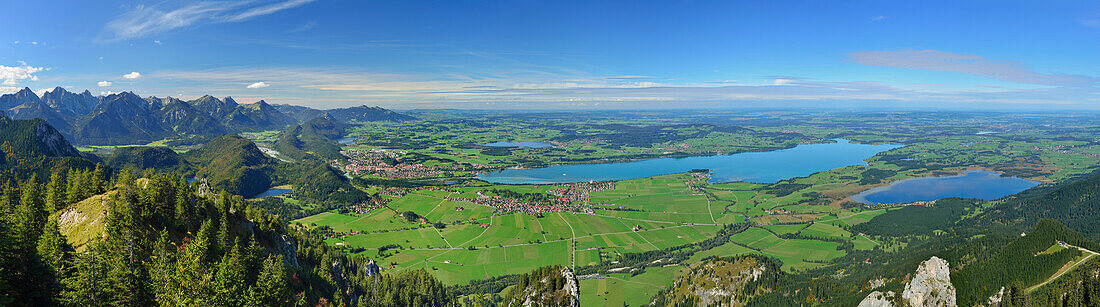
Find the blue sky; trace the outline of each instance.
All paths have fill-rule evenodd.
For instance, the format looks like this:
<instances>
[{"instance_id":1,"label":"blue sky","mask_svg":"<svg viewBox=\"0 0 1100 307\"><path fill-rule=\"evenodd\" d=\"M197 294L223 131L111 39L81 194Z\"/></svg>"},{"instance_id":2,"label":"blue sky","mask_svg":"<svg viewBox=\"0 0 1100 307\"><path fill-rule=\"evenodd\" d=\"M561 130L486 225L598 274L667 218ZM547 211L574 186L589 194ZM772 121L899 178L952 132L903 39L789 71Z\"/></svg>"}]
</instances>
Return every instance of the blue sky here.
<instances>
[{"instance_id":1,"label":"blue sky","mask_svg":"<svg viewBox=\"0 0 1100 307\"><path fill-rule=\"evenodd\" d=\"M873 107L1100 109L1100 3L1093 1L430 1L272 0L232 1L4 1L0 29L0 93L29 87L37 91L58 86L101 94L130 90L144 96L194 98L205 94L327 108L367 104L400 109L421 108L533 109L743 107Z\"/></svg>"}]
</instances>

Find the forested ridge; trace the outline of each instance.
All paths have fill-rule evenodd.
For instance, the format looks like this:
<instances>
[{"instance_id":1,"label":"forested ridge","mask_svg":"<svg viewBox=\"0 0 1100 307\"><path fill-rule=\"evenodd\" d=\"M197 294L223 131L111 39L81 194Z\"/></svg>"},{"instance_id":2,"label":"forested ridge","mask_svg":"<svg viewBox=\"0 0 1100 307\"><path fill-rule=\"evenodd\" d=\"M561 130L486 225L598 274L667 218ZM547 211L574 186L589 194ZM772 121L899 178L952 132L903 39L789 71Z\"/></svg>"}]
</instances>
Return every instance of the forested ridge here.
<instances>
[{"instance_id":1,"label":"forested ridge","mask_svg":"<svg viewBox=\"0 0 1100 307\"><path fill-rule=\"evenodd\" d=\"M406 306L447 303L444 286L425 272L413 270L396 276L363 269L366 264L360 259L350 259L311 234L286 228L285 223L249 204L240 197L222 191L204 194L182 177L145 172L138 179L129 171L112 172L101 166L96 172L54 173L45 183L34 175L21 183L4 185L0 207L3 218L0 222L0 260L0 301L23 306L65 305L166 305L273 306L343 304ZM58 225L68 221L54 213L83 197L106 192L118 193L102 208L108 212L102 234L79 251L73 248Z\"/></svg>"}]
</instances>

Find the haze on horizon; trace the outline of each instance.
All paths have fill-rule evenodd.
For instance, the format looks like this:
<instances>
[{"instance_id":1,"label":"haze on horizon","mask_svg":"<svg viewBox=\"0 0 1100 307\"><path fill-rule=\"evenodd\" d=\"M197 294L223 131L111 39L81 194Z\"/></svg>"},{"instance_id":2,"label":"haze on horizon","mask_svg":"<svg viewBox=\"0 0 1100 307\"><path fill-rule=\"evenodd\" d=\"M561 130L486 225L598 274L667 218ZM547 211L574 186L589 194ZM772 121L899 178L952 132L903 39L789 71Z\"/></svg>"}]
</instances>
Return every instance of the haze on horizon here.
<instances>
[{"instance_id":1,"label":"haze on horizon","mask_svg":"<svg viewBox=\"0 0 1100 307\"><path fill-rule=\"evenodd\" d=\"M855 1L850 2L774 1L550 1L538 2L259 0L251 1L73 2L51 1L5 1L0 34L0 93L11 93L28 86L38 92L58 86L100 95L129 90L143 96L172 96L190 100L205 94L325 108L371 105L400 109L449 108L472 109L584 109L782 107L1005 109L1100 109L1100 4L1092 1L933 1L911 2Z\"/></svg>"}]
</instances>

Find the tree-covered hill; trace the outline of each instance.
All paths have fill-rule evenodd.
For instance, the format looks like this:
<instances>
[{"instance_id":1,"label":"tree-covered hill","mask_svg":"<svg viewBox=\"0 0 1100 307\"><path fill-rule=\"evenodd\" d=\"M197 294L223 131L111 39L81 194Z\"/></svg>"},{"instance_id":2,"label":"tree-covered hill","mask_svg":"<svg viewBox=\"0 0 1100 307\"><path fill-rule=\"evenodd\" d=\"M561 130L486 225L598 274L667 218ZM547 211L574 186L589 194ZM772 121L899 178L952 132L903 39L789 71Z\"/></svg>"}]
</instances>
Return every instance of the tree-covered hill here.
<instances>
[{"instance_id":1,"label":"tree-covered hill","mask_svg":"<svg viewBox=\"0 0 1100 307\"><path fill-rule=\"evenodd\" d=\"M275 144L276 150L295 159L304 159L311 154L323 159L334 160L344 158L340 153L341 148L335 140L344 135L347 125L335 121L330 117L326 116L312 119L300 125L293 126L285 130Z\"/></svg>"},{"instance_id":2,"label":"tree-covered hill","mask_svg":"<svg viewBox=\"0 0 1100 307\"><path fill-rule=\"evenodd\" d=\"M223 135L208 142L201 147L187 152L185 157L199 167L197 176L205 178L213 185L238 195L251 196L261 193L270 187L274 179L273 174L278 160L265 156L250 140L236 135Z\"/></svg>"},{"instance_id":3,"label":"tree-covered hill","mask_svg":"<svg viewBox=\"0 0 1100 307\"><path fill-rule=\"evenodd\" d=\"M92 163L82 158L80 153L74 148L69 143L57 130L41 119L27 120L14 120L4 117L0 117L0 181L25 179L31 174L36 174L40 177L47 177L52 171L73 168L88 169L94 167Z\"/></svg>"},{"instance_id":4,"label":"tree-covered hill","mask_svg":"<svg viewBox=\"0 0 1100 307\"><path fill-rule=\"evenodd\" d=\"M159 172L166 173L174 172L186 175L194 173L195 167L173 150L167 147L151 146L131 146L116 148L110 157L105 158L105 162L113 168L137 170L153 169Z\"/></svg>"},{"instance_id":5,"label":"tree-covered hill","mask_svg":"<svg viewBox=\"0 0 1100 307\"><path fill-rule=\"evenodd\" d=\"M985 225L1006 225L1017 231L1022 230L1021 225L1033 225L1039 220L1045 218L1055 219L1092 240L1100 240L1100 205L1100 173L1095 173L1082 179L1059 186L1045 189L1037 189L1033 194L1008 200L977 218L974 222Z\"/></svg>"}]
</instances>

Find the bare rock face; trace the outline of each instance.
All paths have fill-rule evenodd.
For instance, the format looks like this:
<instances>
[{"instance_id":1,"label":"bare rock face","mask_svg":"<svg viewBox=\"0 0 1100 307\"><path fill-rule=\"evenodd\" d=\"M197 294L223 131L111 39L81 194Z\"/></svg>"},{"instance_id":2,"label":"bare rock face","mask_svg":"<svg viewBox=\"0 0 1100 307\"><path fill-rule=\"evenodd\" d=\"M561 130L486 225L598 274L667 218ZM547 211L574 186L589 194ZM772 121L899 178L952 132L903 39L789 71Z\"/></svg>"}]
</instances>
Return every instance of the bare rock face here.
<instances>
[{"instance_id":1,"label":"bare rock face","mask_svg":"<svg viewBox=\"0 0 1100 307\"><path fill-rule=\"evenodd\" d=\"M563 266L560 272L561 276L564 280L564 286L556 291L563 291L568 297L563 300L554 300L552 304L559 306L579 307L579 284L574 274L569 267ZM542 306L547 303L543 299L546 293L531 292L531 293L527 295L522 305L526 307L537 306Z\"/></svg>"},{"instance_id":2,"label":"bare rock face","mask_svg":"<svg viewBox=\"0 0 1100 307\"><path fill-rule=\"evenodd\" d=\"M902 294L902 298L909 302L909 306L957 306L956 301L956 293L955 289L951 283L949 267L947 261L934 256L928 260L922 262L913 278L906 286L905 290Z\"/></svg>"},{"instance_id":3,"label":"bare rock face","mask_svg":"<svg viewBox=\"0 0 1100 307\"><path fill-rule=\"evenodd\" d=\"M933 256L928 260L921 263L910 282L906 284L904 292L900 296L903 305L918 307L933 306L940 307L956 307L956 292L950 280L950 274L948 262L940 258ZM858 306L863 307L879 307L894 306L894 301L899 299L893 291L886 292L874 291L867 296Z\"/></svg>"},{"instance_id":4,"label":"bare rock face","mask_svg":"<svg viewBox=\"0 0 1100 307\"><path fill-rule=\"evenodd\" d=\"M892 290L885 293L878 291L874 291L868 295L865 299L860 302L858 306L861 307L892 307L893 305L892 301L895 299L895 294Z\"/></svg>"},{"instance_id":5,"label":"bare rock face","mask_svg":"<svg viewBox=\"0 0 1100 307\"><path fill-rule=\"evenodd\" d=\"M374 275L379 274L380 270L378 266L375 262L374 260L369 260L367 264L363 266L363 270L366 277L369 277Z\"/></svg>"}]
</instances>

